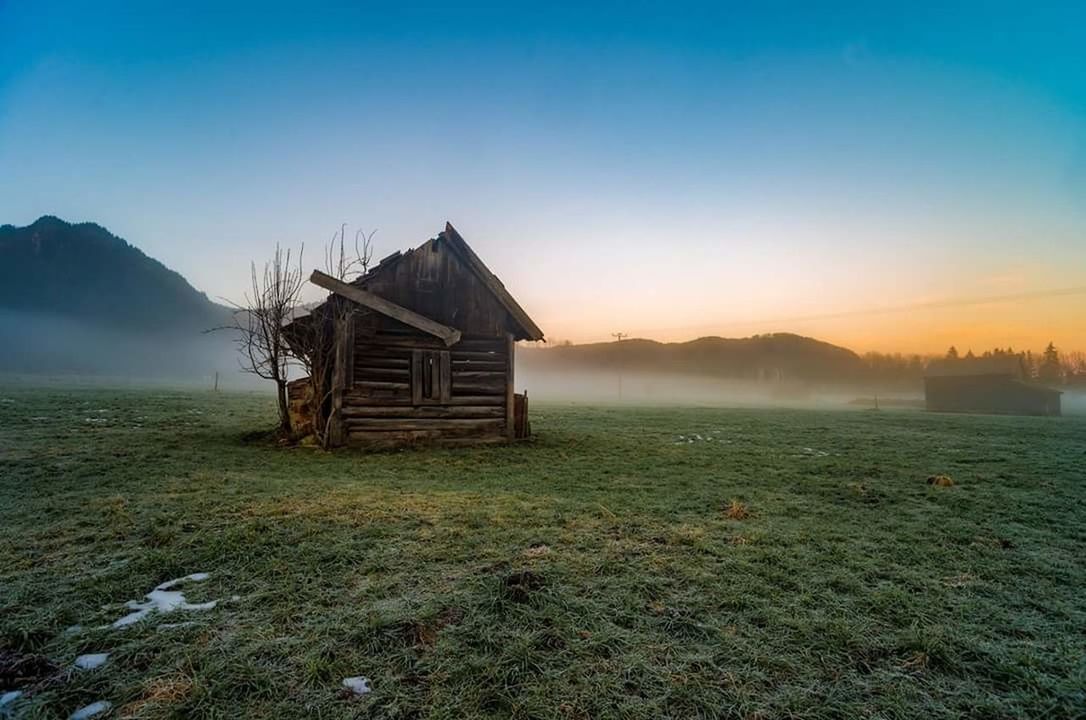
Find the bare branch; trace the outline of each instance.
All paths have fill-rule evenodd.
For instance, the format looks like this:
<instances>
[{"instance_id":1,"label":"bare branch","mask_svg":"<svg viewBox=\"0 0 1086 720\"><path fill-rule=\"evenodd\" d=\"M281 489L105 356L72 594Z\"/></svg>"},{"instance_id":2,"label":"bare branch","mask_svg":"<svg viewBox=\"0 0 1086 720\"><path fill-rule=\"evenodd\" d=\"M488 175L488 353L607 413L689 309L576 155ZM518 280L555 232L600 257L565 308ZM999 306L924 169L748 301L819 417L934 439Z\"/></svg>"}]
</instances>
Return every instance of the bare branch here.
<instances>
[{"instance_id":1,"label":"bare branch","mask_svg":"<svg viewBox=\"0 0 1086 720\"><path fill-rule=\"evenodd\" d=\"M353 321L358 306L333 295L304 318L294 323L288 340L292 357L304 366L309 378L312 426L313 432L322 448L330 445L330 429L335 419L332 409L332 381L335 368L335 339L338 333L344 332ZM343 224L332 236L331 241L324 249L325 273L347 283L368 272L373 253L372 239L375 232L366 233L359 231L355 234L353 256L345 243L347 225Z\"/></svg>"},{"instance_id":2,"label":"bare branch","mask_svg":"<svg viewBox=\"0 0 1086 720\"><path fill-rule=\"evenodd\" d=\"M277 244L274 254L259 273L255 261L250 266L250 289L244 295L244 303L228 302L233 308L231 322L222 329L234 332L242 371L276 382L280 425L281 430L289 432L291 428L286 395L288 368L291 358L284 334L284 326L294 318L305 279L302 261L305 246L299 251L296 264L292 263L291 249L284 250Z\"/></svg>"}]
</instances>

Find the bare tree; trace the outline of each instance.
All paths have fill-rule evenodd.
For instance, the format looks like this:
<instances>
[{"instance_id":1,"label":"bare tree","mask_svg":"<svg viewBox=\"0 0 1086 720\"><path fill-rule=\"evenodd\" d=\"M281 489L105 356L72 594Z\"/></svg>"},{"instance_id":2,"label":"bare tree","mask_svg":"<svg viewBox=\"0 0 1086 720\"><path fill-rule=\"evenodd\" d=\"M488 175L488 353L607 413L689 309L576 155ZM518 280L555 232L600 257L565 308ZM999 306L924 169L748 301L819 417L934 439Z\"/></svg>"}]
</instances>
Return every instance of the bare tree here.
<instances>
[{"instance_id":1,"label":"bare tree","mask_svg":"<svg viewBox=\"0 0 1086 720\"><path fill-rule=\"evenodd\" d=\"M290 340L292 356L298 360L308 373L310 412L313 433L319 445L326 448L337 443L338 438L333 437L333 424L337 408L333 407L333 385L337 362L346 360L338 357L336 339L348 331L357 308L353 303L331 294L326 301L307 316L294 323ZM325 251L324 272L342 281L349 282L368 272L372 258L372 240L375 232L366 233L360 230L355 233L353 252L346 244L346 227L345 223L333 236Z\"/></svg>"},{"instance_id":2,"label":"bare tree","mask_svg":"<svg viewBox=\"0 0 1086 720\"><path fill-rule=\"evenodd\" d=\"M294 316L303 284L302 255L305 247L298 253L296 266L292 264L292 250L284 250L277 244L274 256L264 264L263 273L258 273L256 262L251 263L251 289L245 294L243 303L231 303L234 309L231 324L222 329L234 331L242 370L272 381L276 384L279 431L290 435L291 425L287 393L288 367L291 357L284 333L284 327Z\"/></svg>"}]
</instances>

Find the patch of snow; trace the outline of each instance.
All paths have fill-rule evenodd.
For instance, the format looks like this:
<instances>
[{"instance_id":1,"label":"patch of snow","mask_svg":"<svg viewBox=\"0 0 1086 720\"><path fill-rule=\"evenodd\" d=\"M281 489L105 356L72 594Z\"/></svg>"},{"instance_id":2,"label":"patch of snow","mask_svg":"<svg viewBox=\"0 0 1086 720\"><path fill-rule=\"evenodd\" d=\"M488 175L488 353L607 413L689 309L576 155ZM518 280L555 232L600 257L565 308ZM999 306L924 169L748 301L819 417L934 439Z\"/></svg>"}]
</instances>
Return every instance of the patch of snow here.
<instances>
[{"instance_id":1,"label":"patch of snow","mask_svg":"<svg viewBox=\"0 0 1086 720\"><path fill-rule=\"evenodd\" d=\"M342 681L342 685L356 695L361 696L371 692L370 683L369 679L361 676L351 677L346 678Z\"/></svg>"},{"instance_id":2,"label":"patch of snow","mask_svg":"<svg viewBox=\"0 0 1086 720\"><path fill-rule=\"evenodd\" d=\"M160 584L160 585L155 588L156 591L167 590L185 582L199 582L206 581L210 577L209 573L203 572L198 572Z\"/></svg>"},{"instance_id":3,"label":"patch of snow","mask_svg":"<svg viewBox=\"0 0 1086 720\"><path fill-rule=\"evenodd\" d=\"M126 605L132 612L118 619L112 624L113 628L127 627L140 621L153 612L164 613L170 613L179 610L209 610L215 608L218 601L211 601L203 603L188 603L182 591L169 589L182 583L190 581L197 582L208 579L209 573L196 573L163 583L146 595L144 602L134 601L128 601Z\"/></svg>"},{"instance_id":4,"label":"patch of snow","mask_svg":"<svg viewBox=\"0 0 1086 720\"><path fill-rule=\"evenodd\" d=\"M0 404L14 404L16 400L9 398L0 398Z\"/></svg>"},{"instance_id":5,"label":"patch of snow","mask_svg":"<svg viewBox=\"0 0 1086 720\"><path fill-rule=\"evenodd\" d=\"M71 635L81 633L84 629L82 625L77 624L67 627L64 632L67 635Z\"/></svg>"},{"instance_id":6,"label":"patch of snow","mask_svg":"<svg viewBox=\"0 0 1086 720\"><path fill-rule=\"evenodd\" d=\"M0 697L0 708L3 708L12 703L20 697L22 696L22 691L14 690L15 691L4 692Z\"/></svg>"},{"instance_id":7,"label":"patch of snow","mask_svg":"<svg viewBox=\"0 0 1086 720\"><path fill-rule=\"evenodd\" d=\"M108 701L96 701L77 710L70 715L70 720L86 720L101 714L107 712L112 708L112 704Z\"/></svg>"},{"instance_id":8,"label":"patch of snow","mask_svg":"<svg viewBox=\"0 0 1086 720\"><path fill-rule=\"evenodd\" d=\"M85 422L87 423L100 424L109 422L107 418L91 418L87 417L89 418L85 418Z\"/></svg>"},{"instance_id":9,"label":"patch of snow","mask_svg":"<svg viewBox=\"0 0 1086 720\"><path fill-rule=\"evenodd\" d=\"M674 444L691 444L697 442L709 442L717 440L719 438L715 438L711 435L720 431L708 431L705 436L699 433L691 433L690 435L680 434Z\"/></svg>"},{"instance_id":10,"label":"patch of snow","mask_svg":"<svg viewBox=\"0 0 1086 720\"><path fill-rule=\"evenodd\" d=\"M90 670L95 669L106 663L110 653L94 653L81 655L77 657L74 664L78 669L85 670Z\"/></svg>"},{"instance_id":11,"label":"patch of snow","mask_svg":"<svg viewBox=\"0 0 1086 720\"><path fill-rule=\"evenodd\" d=\"M51 418L46 416L35 416L31 418L31 421L39 422L51 420Z\"/></svg>"}]
</instances>

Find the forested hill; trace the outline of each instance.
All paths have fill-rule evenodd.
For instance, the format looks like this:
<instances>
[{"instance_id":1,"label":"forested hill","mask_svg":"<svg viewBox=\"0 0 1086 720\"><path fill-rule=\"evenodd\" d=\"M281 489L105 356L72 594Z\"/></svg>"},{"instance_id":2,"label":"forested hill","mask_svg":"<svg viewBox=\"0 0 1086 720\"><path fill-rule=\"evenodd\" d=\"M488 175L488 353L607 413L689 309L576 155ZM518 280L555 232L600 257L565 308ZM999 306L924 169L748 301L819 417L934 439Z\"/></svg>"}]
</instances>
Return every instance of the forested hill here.
<instances>
[{"instance_id":1,"label":"forested hill","mask_svg":"<svg viewBox=\"0 0 1086 720\"><path fill-rule=\"evenodd\" d=\"M227 308L213 303L180 275L95 223L72 224L51 216L45 216L26 227L0 226L0 310L59 316L102 327L146 333L198 331L220 325L228 315Z\"/></svg>"},{"instance_id":2,"label":"forested hill","mask_svg":"<svg viewBox=\"0 0 1086 720\"><path fill-rule=\"evenodd\" d=\"M650 340L632 339L619 342L561 346L550 348L526 348L522 356L525 363L538 370L613 370L659 372L727 378L761 380L852 381L866 376L866 365L853 351L808 337L787 333L776 333L743 338L706 337L683 343L662 343Z\"/></svg>"}]
</instances>

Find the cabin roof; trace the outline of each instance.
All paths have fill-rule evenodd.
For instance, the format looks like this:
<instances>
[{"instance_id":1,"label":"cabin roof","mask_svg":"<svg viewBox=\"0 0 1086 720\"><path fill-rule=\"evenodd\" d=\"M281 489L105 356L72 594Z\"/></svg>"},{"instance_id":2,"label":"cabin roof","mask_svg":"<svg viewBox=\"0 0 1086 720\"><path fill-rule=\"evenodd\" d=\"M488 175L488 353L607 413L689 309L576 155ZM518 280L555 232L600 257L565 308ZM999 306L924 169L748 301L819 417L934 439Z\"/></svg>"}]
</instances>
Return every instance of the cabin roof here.
<instances>
[{"instance_id":1,"label":"cabin roof","mask_svg":"<svg viewBox=\"0 0 1086 720\"><path fill-rule=\"evenodd\" d=\"M1013 355L1003 356L973 357L953 359L943 359L932 361L928 366L925 372L925 377L1004 376L1020 379L1023 375L1023 367L1020 357Z\"/></svg>"},{"instance_id":2,"label":"cabin roof","mask_svg":"<svg viewBox=\"0 0 1086 720\"><path fill-rule=\"evenodd\" d=\"M447 222L444 231L428 243L444 242L479 280L508 313L519 331L515 334L518 339L540 341L544 339L543 332L528 315L507 290L499 279L488 268L451 224ZM427 244L402 253L398 251L384 258L366 274L352 281L351 285L363 287L377 276L386 272L412 253L427 245Z\"/></svg>"},{"instance_id":3,"label":"cabin roof","mask_svg":"<svg viewBox=\"0 0 1086 720\"><path fill-rule=\"evenodd\" d=\"M1052 396L1062 396L1063 392L1054 388L1005 375L985 374L976 374L974 375L956 375L928 376L924 379L926 387L929 393L934 383L944 390L953 390L959 387L968 387L975 381L985 381L987 387L994 391L1013 388L1037 395Z\"/></svg>"}]
</instances>

